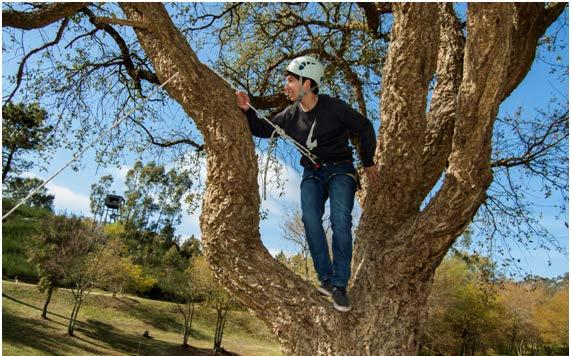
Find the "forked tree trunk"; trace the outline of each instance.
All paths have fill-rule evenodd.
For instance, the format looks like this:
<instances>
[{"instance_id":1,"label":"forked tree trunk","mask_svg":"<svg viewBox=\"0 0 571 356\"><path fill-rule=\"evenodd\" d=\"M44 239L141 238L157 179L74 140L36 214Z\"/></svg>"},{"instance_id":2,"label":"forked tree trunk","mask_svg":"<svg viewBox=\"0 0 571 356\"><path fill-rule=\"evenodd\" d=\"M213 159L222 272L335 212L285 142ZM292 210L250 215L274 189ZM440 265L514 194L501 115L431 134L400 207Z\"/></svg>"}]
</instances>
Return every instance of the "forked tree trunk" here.
<instances>
[{"instance_id":1,"label":"forked tree trunk","mask_svg":"<svg viewBox=\"0 0 571 356\"><path fill-rule=\"evenodd\" d=\"M185 304L187 308L187 313L183 313L184 317L184 321L183 342L183 346L187 346L190 333L192 327L192 323L195 309L194 303L193 302L189 302Z\"/></svg>"},{"instance_id":2,"label":"forked tree trunk","mask_svg":"<svg viewBox=\"0 0 571 356\"><path fill-rule=\"evenodd\" d=\"M489 165L492 129L500 103L519 83L530 68L539 37L566 6L558 5L544 8L544 4L469 4L466 25L468 35L465 41L451 4L393 4L393 26L388 57L383 71L382 124L379 134L376 161L381 167L381 184L367 188L363 200L363 213L357 233L350 293L354 308L349 314L334 311L329 301L316 295L312 286L274 259L262 245L259 230L258 171L252 138L243 115L236 106L233 89L200 62L161 4L157 3L120 3L128 19L136 22L134 29L161 82L177 74L165 88L193 120L203 135L208 158L207 188L200 221L205 255L218 280L265 322L277 337L286 355L414 355L418 352L420 337L427 310L427 299L435 270L451 245L469 223L484 199L492 177ZM445 182L427 207L421 210L422 203L442 174ZM434 77L436 81L428 114L426 110L429 84Z\"/></svg>"},{"instance_id":3,"label":"forked tree trunk","mask_svg":"<svg viewBox=\"0 0 571 356\"><path fill-rule=\"evenodd\" d=\"M43 317L41 318L47 319L47 309L49 304L51 300L52 295L55 287L54 286L52 282L49 287L48 287L46 300L43 307L41 316Z\"/></svg>"},{"instance_id":4,"label":"forked tree trunk","mask_svg":"<svg viewBox=\"0 0 571 356\"><path fill-rule=\"evenodd\" d=\"M81 299L79 298L74 298L74 303L73 307L68 326L68 335L74 335L75 325L77 317L81 304Z\"/></svg>"}]
</instances>

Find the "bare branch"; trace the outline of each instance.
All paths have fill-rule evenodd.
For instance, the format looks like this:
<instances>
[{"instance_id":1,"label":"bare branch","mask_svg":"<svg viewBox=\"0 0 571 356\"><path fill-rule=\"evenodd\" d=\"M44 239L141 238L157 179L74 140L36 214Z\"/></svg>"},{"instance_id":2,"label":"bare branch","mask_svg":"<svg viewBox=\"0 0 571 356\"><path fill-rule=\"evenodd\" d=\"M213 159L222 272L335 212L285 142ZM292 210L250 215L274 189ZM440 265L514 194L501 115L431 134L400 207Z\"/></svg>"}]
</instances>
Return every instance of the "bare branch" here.
<instances>
[{"instance_id":1,"label":"bare branch","mask_svg":"<svg viewBox=\"0 0 571 356\"><path fill-rule=\"evenodd\" d=\"M54 40L45 44L44 45L33 50L26 54L20 63L16 77L16 86L8 97L4 102L3 107L9 102L10 102L13 97L19 88L21 84L24 69L26 62L32 55L41 51L47 48L57 44L61 39L64 31L70 19L65 18L62 22Z\"/></svg>"},{"instance_id":2,"label":"bare branch","mask_svg":"<svg viewBox=\"0 0 571 356\"><path fill-rule=\"evenodd\" d=\"M526 142L525 138L521 137L519 138L527 144L526 150L518 156L515 156L499 159L491 163L491 168L504 167L508 168L523 165L528 166L537 159L547 154L551 148L555 147L568 138L568 133L567 131L555 140L551 142L547 142L556 132L560 132L560 128L567 127L569 119L569 112L567 111L551 122L543 133L535 137L533 137L531 142Z\"/></svg>"},{"instance_id":3,"label":"bare branch","mask_svg":"<svg viewBox=\"0 0 571 356\"><path fill-rule=\"evenodd\" d=\"M223 17L227 14L229 13L232 15L238 7L242 5L242 3L236 3L231 6L221 13L217 15L207 14L196 18L195 21L202 20L208 18L210 18L210 22L205 25L198 27L191 27L186 30L192 31L199 30L201 30L210 27L215 21Z\"/></svg>"},{"instance_id":4,"label":"bare branch","mask_svg":"<svg viewBox=\"0 0 571 356\"><path fill-rule=\"evenodd\" d=\"M131 118L129 119L143 129L148 136L151 143L154 145L165 148L170 147L181 144L187 144L195 147L197 151L201 151L204 149L204 145L201 145L190 139L182 139L171 141L160 139L157 140L146 127L142 123L137 120Z\"/></svg>"},{"instance_id":5,"label":"bare branch","mask_svg":"<svg viewBox=\"0 0 571 356\"><path fill-rule=\"evenodd\" d=\"M80 39L85 37L92 36L101 29L96 28L96 29L93 30L89 32L78 36L71 40L65 47L66 49L71 48L76 41Z\"/></svg>"},{"instance_id":6,"label":"bare branch","mask_svg":"<svg viewBox=\"0 0 571 356\"><path fill-rule=\"evenodd\" d=\"M156 74L145 69L136 68L132 60L130 51L125 41L119 33L110 25L106 23L101 23L92 11L86 8L81 11L86 14L92 24L106 32L111 36L118 46L120 50L123 59L123 63L129 74L134 81L137 90L141 91L141 80L145 80L154 84L161 84ZM144 23L140 21L132 21L135 22Z\"/></svg>"},{"instance_id":7,"label":"bare branch","mask_svg":"<svg viewBox=\"0 0 571 356\"><path fill-rule=\"evenodd\" d=\"M89 4L88 2L83 2L75 3L72 2L68 3L55 3L43 6L41 6L38 10L31 12L27 12L11 10L2 11L2 27L11 27L26 30L41 28L51 24L59 20L75 14L81 9Z\"/></svg>"}]
</instances>

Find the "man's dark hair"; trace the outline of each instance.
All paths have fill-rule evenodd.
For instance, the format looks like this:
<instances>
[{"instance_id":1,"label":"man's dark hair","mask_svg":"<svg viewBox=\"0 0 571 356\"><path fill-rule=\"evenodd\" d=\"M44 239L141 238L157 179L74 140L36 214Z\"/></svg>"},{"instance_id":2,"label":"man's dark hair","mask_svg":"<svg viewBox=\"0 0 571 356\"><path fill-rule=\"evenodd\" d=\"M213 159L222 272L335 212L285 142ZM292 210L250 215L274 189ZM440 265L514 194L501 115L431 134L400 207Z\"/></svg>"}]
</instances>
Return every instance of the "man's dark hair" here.
<instances>
[{"instance_id":1,"label":"man's dark hair","mask_svg":"<svg viewBox=\"0 0 571 356\"><path fill-rule=\"evenodd\" d=\"M319 92L319 87L318 87L316 82L312 79L311 78L301 77L302 79L302 84L305 83L306 80L310 80L310 84L311 88L315 88L311 91L313 91L313 93L318 94ZM299 78L299 75L296 74L289 71L286 71L285 76L290 75L296 78Z\"/></svg>"}]
</instances>

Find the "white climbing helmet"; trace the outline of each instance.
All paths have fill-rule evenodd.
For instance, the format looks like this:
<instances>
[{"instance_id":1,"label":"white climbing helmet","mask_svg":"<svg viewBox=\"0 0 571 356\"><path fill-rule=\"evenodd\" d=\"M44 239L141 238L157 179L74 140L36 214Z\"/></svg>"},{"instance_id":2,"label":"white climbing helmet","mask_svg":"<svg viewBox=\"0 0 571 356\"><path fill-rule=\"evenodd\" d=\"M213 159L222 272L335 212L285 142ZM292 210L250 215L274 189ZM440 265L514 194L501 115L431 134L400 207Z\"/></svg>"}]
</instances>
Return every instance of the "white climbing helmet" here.
<instances>
[{"instance_id":1,"label":"white climbing helmet","mask_svg":"<svg viewBox=\"0 0 571 356\"><path fill-rule=\"evenodd\" d=\"M321 86L322 81L324 76L324 71L325 67L316 59L312 57L306 56L298 57L291 61L286 70L301 77L313 79L316 83L318 87Z\"/></svg>"}]
</instances>

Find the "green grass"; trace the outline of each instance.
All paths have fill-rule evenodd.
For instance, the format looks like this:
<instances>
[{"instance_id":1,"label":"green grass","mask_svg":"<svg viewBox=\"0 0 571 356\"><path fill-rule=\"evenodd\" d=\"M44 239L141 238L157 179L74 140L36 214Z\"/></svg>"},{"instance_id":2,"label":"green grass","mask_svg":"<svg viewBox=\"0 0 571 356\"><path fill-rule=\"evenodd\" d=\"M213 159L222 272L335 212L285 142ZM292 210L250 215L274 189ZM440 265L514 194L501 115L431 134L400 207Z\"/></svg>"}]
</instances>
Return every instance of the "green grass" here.
<instances>
[{"instance_id":1,"label":"green grass","mask_svg":"<svg viewBox=\"0 0 571 356\"><path fill-rule=\"evenodd\" d=\"M196 310L189 343L194 349L182 349L182 315L178 313L175 305L171 303L146 299L128 295L119 296L115 298L103 291L95 291L89 296L79 312L78 322L74 337L66 335L68 320L72 305L71 291L61 289L54 293L48 311L49 320L42 319L40 315L45 297L37 291L35 285L2 281L2 293L3 355L67 355L90 354L119 355L123 354L136 355L154 355L211 354L216 316L214 311L201 305ZM247 311L230 311L222 343L222 347L228 351L242 355L281 355L278 344L261 321ZM153 339L142 338L144 330L148 330Z\"/></svg>"},{"instance_id":2,"label":"green grass","mask_svg":"<svg viewBox=\"0 0 571 356\"><path fill-rule=\"evenodd\" d=\"M40 221L50 214L47 210L22 206L2 223L2 272L3 276L13 278L15 275L22 279L32 280L37 279L37 271L34 265L28 262L27 250L30 237L40 232ZM7 212L6 208L11 206L3 199L3 208Z\"/></svg>"}]
</instances>

